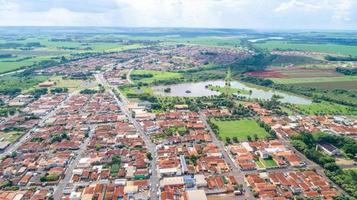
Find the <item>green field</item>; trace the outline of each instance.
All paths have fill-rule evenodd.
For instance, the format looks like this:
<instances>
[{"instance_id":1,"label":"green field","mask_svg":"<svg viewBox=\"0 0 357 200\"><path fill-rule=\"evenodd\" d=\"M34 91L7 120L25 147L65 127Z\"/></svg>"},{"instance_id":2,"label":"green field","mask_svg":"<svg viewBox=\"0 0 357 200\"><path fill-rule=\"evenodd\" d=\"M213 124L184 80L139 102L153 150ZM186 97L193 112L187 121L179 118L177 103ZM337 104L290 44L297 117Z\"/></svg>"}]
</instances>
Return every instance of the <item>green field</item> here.
<instances>
[{"instance_id":1,"label":"green field","mask_svg":"<svg viewBox=\"0 0 357 200\"><path fill-rule=\"evenodd\" d=\"M261 139L265 138L269 134L264 130L266 129L261 128L255 120L244 119L242 120L222 121L214 120L211 121L218 126L219 134L220 137L224 138L228 137L230 138L237 137L239 141L243 141L247 140L247 136L251 136L253 138L254 134L255 134Z\"/></svg>"},{"instance_id":2,"label":"green field","mask_svg":"<svg viewBox=\"0 0 357 200\"><path fill-rule=\"evenodd\" d=\"M295 43L287 41L268 41L260 43L255 43L254 46L270 50L280 49L283 50L299 50L308 51L321 52L338 54L347 55L357 56L357 46L342 45L334 44L319 44L299 43Z\"/></svg>"},{"instance_id":3,"label":"green field","mask_svg":"<svg viewBox=\"0 0 357 200\"><path fill-rule=\"evenodd\" d=\"M295 105L298 110L307 115L318 115L327 114L332 115L330 114L350 115L356 115L357 113L357 109L356 109L352 107L342 105L334 103L326 102L322 102L320 103L313 103L309 105Z\"/></svg>"},{"instance_id":4,"label":"green field","mask_svg":"<svg viewBox=\"0 0 357 200\"><path fill-rule=\"evenodd\" d=\"M271 168L276 167L278 166L274 160L270 158L271 159L260 159L260 162L267 168Z\"/></svg>"},{"instance_id":5,"label":"green field","mask_svg":"<svg viewBox=\"0 0 357 200\"><path fill-rule=\"evenodd\" d=\"M357 76L344 76L340 77L323 77L305 78L271 78L275 83L284 84L294 84L306 83L310 83L329 82L340 82L353 81L357 81Z\"/></svg>"},{"instance_id":6,"label":"green field","mask_svg":"<svg viewBox=\"0 0 357 200\"><path fill-rule=\"evenodd\" d=\"M156 81L165 80L175 79L183 77L182 74L174 72L152 71L154 70L134 70L131 74L133 78L133 75L148 75L148 74L152 75L152 77L146 78L142 78L138 80L132 80L136 83L140 82L147 83L152 83Z\"/></svg>"},{"instance_id":7,"label":"green field","mask_svg":"<svg viewBox=\"0 0 357 200\"><path fill-rule=\"evenodd\" d=\"M0 89L13 88L19 88L23 90L26 90L31 89L35 87L40 83L48 79L48 76L28 76L24 77L13 75L8 75L6 76L0 77Z\"/></svg>"},{"instance_id":8,"label":"green field","mask_svg":"<svg viewBox=\"0 0 357 200\"><path fill-rule=\"evenodd\" d=\"M259 168L271 168L278 167L278 166L274 160L270 158L268 159L264 159L258 158L260 159L255 161L255 162Z\"/></svg>"},{"instance_id":9,"label":"green field","mask_svg":"<svg viewBox=\"0 0 357 200\"><path fill-rule=\"evenodd\" d=\"M98 85L96 82L92 81L75 80L71 79L64 79L63 77L59 76L54 76L49 78L49 81L52 81L56 83L56 85L50 88L57 88L55 87L62 88L68 88L69 90L69 92L78 91L86 89L94 89L94 90L98 89Z\"/></svg>"},{"instance_id":10,"label":"green field","mask_svg":"<svg viewBox=\"0 0 357 200\"><path fill-rule=\"evenodd\" d=\"M52 37L43 36L35 37L31 36L20 40L0 40L0 45L11 44L25 45L31 43L40 43L41 46L38 46L25 50L19 47L17 48L4 47L0 48L0 54L10 54L15 57L10 58L0 59L0 73L7 72L23 68L29 66L37 64L41 61L54 59L57 57L64 56L68 58L73 56L72 54L86 53L107 52L112 52L121 51L140 48L144 46L140 43L130 43L128 44L120 42L103 42L106 38L106 36L98 36L98 38L87 36L83 36L79 39L70 40L66 41L54 41Z\"/></svg>"},{"instance_id":11,"label":"green field","mask_svg":"<svg viewBox=\"0 0 357 200\"><path fill-rule=\"evenodd\" d=\"M227 37L208 36L204 37L198 37L186 38L182 37L170 38L158 38L165 43L170 43L168 44L175 43L190 44L206 46L221 47L237 47L241 46L241 42L240 37Z\"/></svg>"}]
</instances>

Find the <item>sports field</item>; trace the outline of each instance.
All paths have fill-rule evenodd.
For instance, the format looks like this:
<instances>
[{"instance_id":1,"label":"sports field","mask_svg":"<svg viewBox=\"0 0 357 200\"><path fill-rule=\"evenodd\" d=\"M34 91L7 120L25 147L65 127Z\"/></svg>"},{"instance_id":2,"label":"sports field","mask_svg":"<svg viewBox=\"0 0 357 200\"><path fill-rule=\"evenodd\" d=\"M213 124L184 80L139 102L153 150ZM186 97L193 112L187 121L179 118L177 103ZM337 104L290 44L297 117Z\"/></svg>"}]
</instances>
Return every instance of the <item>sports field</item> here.
<instances>
[{"instance_id":1,"label":"sports field","mask_svg":"<svg viewBox=\"0 0 357 200\"><path fill-rule=\"evenodd\" d=\"M247 136L254 138L255 133L260 139L262 139L269 135L268 134L265 130L265 129L261 128L256 121L247 119L242 119L244 120L240 120L224 121L212 120L213 123L217 125L219 130L219 134L223 139L227 137L231 138L236 137L237 137L239 141L245 141L247 140Z\"/></svg>"}]
</instances>

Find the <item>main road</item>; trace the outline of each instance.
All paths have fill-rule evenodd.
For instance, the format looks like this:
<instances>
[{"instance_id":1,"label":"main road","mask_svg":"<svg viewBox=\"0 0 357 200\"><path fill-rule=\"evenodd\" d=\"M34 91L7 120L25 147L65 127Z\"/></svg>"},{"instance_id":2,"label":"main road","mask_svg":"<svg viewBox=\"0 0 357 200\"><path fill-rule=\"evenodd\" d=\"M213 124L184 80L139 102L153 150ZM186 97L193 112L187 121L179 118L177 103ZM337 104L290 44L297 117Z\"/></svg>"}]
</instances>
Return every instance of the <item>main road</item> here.
<instances>
[{"instance_id":1,"label":"main road","mask_svg":"<svg viewBox=\"0 0 357 200\"><path fill-rule=\"evenodd\" d=\"M73 174L73 171L79 162L81 158L83 158L89 142L95 130L96 126L94 125L89 125L89 135L81 144L79 150L75 153L77 154L74 160L71 161L65 172L64 179L61 180L54 190L53 196L55 200L61 200L63 196L63 193L64 189L70 181Z\"/></svg>"},{"instance_id":2,"label":"main road","mask_svg":"<svg viewBox=\"0 0 357 200\"><path fill-rule=\"evenodd\" d=\"M208 130L211 136L212 140L212 141L219 149L222 154L225 161L230 167L231 171L228 175L230 174L238 178L238 182L243 185L243 188L245 192L243 197L242 195L236 199L244 199L253 200L255 199L252 193L244 180L244 173L238 169L238 168L235 163L234 163L224 147L223 143L217 138L215 133L214 132L211 128L207 121L206 117L201 111L199 112L201 121L204 123Z\"/></svg>"},{"instance_id":3,"label":"main road","mask_svg":"<svg viewBox=\"0 0 357 200\"><path fill-rule=\"evenodd\" d=\"M127 108L127 105L128 101L125 97L125 96L121 94L119 90L110 85L103 76L104 75L100 73L95 75L97 82L104 86L113 97L118 105L126 116L129 122L134 125L134 126L143 139L148 149L151 154L152 158L150 162L151 170L150 183L151 187L150 194L150 198L154 200L158 200L158 193L159 179L157 174L156 159L156 146L145 133L141 125L135 119ZM118 94L121 100L120 101L117 95Z\"/></svg>"}]
</instances>

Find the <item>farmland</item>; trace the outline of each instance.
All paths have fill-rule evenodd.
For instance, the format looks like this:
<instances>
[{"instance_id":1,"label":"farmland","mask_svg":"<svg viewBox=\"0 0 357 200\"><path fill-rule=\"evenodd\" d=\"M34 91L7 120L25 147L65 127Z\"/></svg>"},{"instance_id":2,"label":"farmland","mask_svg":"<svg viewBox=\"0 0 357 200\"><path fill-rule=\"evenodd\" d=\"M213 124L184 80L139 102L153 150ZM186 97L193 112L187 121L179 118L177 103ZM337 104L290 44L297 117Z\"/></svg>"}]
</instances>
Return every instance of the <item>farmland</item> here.
<instances>
[{"instance_id":1,"label":"farmland","mask_svg":"<svg viewBox=\"0 0 357 200\"><path fill-rule=\"evenodd\" d=\"M260 127L256 121L247 119L239 120L224 121L216 120L215 119L211 121L218 126L219 134L220 137L225 138L230 138L237 137L239 141L246 141L248 136L252 137L256 134L259 138L264 139L269 134L261 127Z\"/></svg>"},{"instance_id":2,"label":"farmland","mask_svg":"<svg viewBox=\"0 0 357 200\"><path fill-rule=\"evenodd\" d=\"M9 38L5 40L0 40L0 54L11 54L12 58L0 59L0 73L8 72L37 64L42 61L53 60L58 60L59 57L63 56L67 58L72 58L75 54L90 53L113 52L136 49L144 46L139 43L124 43L117 39L113 41L109 40L104 40L105 36L101 36L104 38L96 38L99 40L104 42L99 42L88 36L84 36L80 39L61 39L41 36L43 37L28 37L20 41Z\"/></svg>"},{"instance_id":3,"label":"farmland","mask_svg":"<svg viewBox=\"0 0 357 200\"><path fill-rule=\"evenodd\" d=\"M328 43L323 44L301 43L286 41L268 41L264 42L258 43L253 44L258 47L270 50L277 50L275 49L284 50L293 50L310 51L339 54L344 55L348 55L357 56L357 46L353 46L336 44L326 44Z\"/></svg>"}]
</instances>

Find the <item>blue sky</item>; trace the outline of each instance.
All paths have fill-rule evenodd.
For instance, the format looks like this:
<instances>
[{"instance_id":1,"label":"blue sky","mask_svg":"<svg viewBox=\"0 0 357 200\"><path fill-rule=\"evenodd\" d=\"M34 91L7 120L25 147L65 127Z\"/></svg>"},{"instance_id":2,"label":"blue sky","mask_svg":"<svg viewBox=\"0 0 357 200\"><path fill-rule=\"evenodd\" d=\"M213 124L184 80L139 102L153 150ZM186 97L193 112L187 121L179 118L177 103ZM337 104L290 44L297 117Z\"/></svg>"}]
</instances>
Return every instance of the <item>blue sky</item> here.
<instances>
[{"instance_id":1,"label":"blue sky","mask_svg":"<svg viewBox=\"0 0 357 200\"><path fill-rule=\"evenodd\" d=\"M196 27L219 28L242 28L267 29L357 29L357 0L0 0L0 26L114 26L137 27Z\"/></svg>"}]
</instances>

